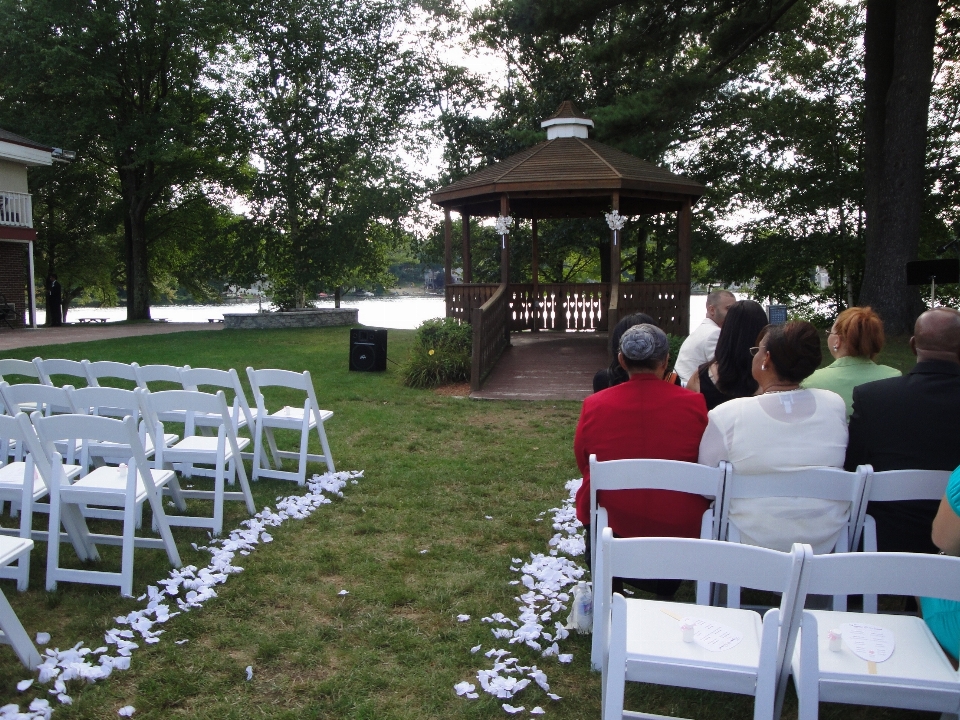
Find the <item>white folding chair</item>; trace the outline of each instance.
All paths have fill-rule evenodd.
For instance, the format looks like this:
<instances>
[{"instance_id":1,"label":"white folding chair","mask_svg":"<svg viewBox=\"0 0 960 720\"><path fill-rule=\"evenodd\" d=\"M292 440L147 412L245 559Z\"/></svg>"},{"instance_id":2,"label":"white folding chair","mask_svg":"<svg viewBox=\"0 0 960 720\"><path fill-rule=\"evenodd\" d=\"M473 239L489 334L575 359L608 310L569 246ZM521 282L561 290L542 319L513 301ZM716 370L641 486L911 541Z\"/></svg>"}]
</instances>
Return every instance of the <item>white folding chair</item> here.
<instances>
[{"instance_id":1,"label":"white folding chair","mask_svg":"<svg viewBox=\"0 0 960 720\"><path fill-rule=\"evenodd\" d=\"M754 719L779 717L788 674L786 660L793 653L799 610L796 600L805 550L798 544L788 553L718 541L668 538L639 538L615 539L609 527L602 534L604 561L601 589L595 596L595 613L600 613L603 655L602 710L603 720L664 717L623 711L625 682L630 681L728 692L755 696ZM685 579L739 585L783 594L780 607L767 610L762 619L756 611L730 608L624 598L611 592L613 577ZM680 621L691 617L702 636L693 642L684 642ZM726 634L726 640L711 651L705 623L714 625L714 636Z\"/></svg>"},{"instance_id":2,"label":"white folding chair","mask_svg":"<svg viewBox=\"0 0 960 720\"><path fill-rule=\"evenodd\" d=\"M38 369L32 362L23 360L9 359L0 359L0 383L5 381L9 384L13 384L4 376L19 376L33 378L40 384L40 378ZM30 412L36 409L35 405L31 405L27 404L22 407L18 407L8 408L4 401L0 410L6 414L15 415L21 411Z\"/></svg>"},{"instance_id":3,"label":"white folding chair","mask_svg":"<svg viewBox=\"0 0 960 720\"><path fill-rule=\"evenodd\" d=\"M232 392L233 398L230 408L235 430L238 431L245 427L252 433L255 431L255 419L259 410L250 406L236 370L231 368L227 371L208 368L191 368L186 365L181 373L184 389L199 391L203 388L217 388ZM196 416L195 421L198 426L202 426L205 422L202 416ZM242 458L253 460L253 453L243 452ZM219 425L219 418L214 418L212 424ZM275 466L280 467L277 459L273 458Z\"/></svg>"},{"instance_id":4,"label":"white folding chair","mask_svg":"<svg viewBox=\"0 0 960 720\"><path fill-rule=\"evenodd\" d=\"M637 490L667 490L690 493L707 497L714 501L714 507L708 508L702 516L700 538L716 540L719 534L719 515L727 463L722 463L716 468L687 462L653 459L628 459L599 462L592 453L589 458L590 466L590 497L591 539L593 578L599 578L602 573L602 546L597 542L604 528L608 526L608 511L597 502L597 491ZM598 633L594 630L591 659L593 668L599 670L602 657L602 649ZM707 605L710 600L710 584L697 584L697 603Z\"/></svg>"},{"instance_id":5,"label":"white folding chair","mask_svg":"<svg viewBox=\"0 0 960 720\"><path fill-rule=\"evenodd\" d=\"M215 536L221 534L223 523L223 505L225 500L244 500L248 511L252 516L256 511L246 473L240 453L249 443L248 438L237 438L223 392L219 391L214 395L193 391L175 390L152 393L138 389L146 424L153 429L156 450L155 461L158 467L188 469L195 465L209 465L214 467L214 491L185 489L181 491L184 497L213 500L213 515L208 517L170 516L171 525L209 528ZM159 418L162 413L181 412L185 417L184 438L168 448L156 439L163 435L163 426ZM220 416L216 437L211 437L195 434L194 415ZM234 474L239 476L241 492L225 492L224 486L228 473L232 485Z\"/></svg>"},{"instance_id":6,"label":"white folding chair","mask_svg":"<svg viewBox=\"0 0 960 720\"><path fill-rule=\"evenodd\" d=\"M156 364L137 366L136 370L138 387L145 390L189 389L184 386L180 373L184 368L188 370L189 366L180 367ZM171 422L184 423L185 419L184 413L173 411L162 413L159 418L161 422L167 423ZM150 383L165 383L163 388L158 387L150 388ZM175 385L177 388L170 388L169 385Z\"/></svg>"},{"instance_id":7,"label":"white folding chair","mask_svg":"<svg viewBox=\"0 0 960 720\"><path fill-rule=\"evenodd\" d=\"M41 658L36 648L20 622L13 609L0 590L0 644L7 644L11 646L23 665L30 670L34 670L41 662ZM29 539L0 536L0 568L4 568L17 561L22 565L29 565L29 554L33 547L33 541Z\"/></svg>"},{"instance_id":8,"label":"white folding chair","mask_svg":"<svg viewBox=\"0 0 960 720\"><path fill-rule=\"evenodd\" d=\"M70 391L70 397L76 412L90 415L112 417L122 417L131 416L138 424L138 431L145 454L148 460L154 456L155 452L153 432L148 434L145 423L141 423L142 407L139 394L132 390L108 387L88 387ZM108 462L125 462L130 456L129 446L112 443L100 443L89 441L83 445L81 461L85 469L89 468L91 463L101 465L100 460ZM179 439L178 435L166 432L163 436L163 445L168 448Z\"/></svg>"},{"instance_id":9,"label":"white folding chair","mask_svg":"<svg viewBox=\"0 0 960 720\"><path fill-rule=\"evenodd\" d=\"M799 498L844 501L850 503L842 529L832 552L849 552L854 533L857 513L863 494L867 472L862 467L855 472L848 472L841 469L828 467L816 467L795 471L755 475L738 474L731 468L726 477L720 523L720 539L740 543L739 529L730 520L731 504L734 500L762 498ZM727 586L727 606L740 607L739 586ZM846 609L847 596L836 596L833 600L833 609ZM799 542L802 538L792 539Z\"/></svg>"},{"instance_id":10,"label":"white folding chair","mask_svg":"<svg viewBox=\"0 0 960 720\"><path fill-rule=\"evenodd\" d=\"M942 712L944 718L956 719L960 710L960 676L923 620L915 616L805 610L802 614L799 648L792 657L793 674L799 700L799 720L816 720L820 701ZM800 594L875 594L917 595L960 601L960 558L906 553L854 553L814 556L810 551L804 561ZM869 641L853 636L855 629L843 626L856 624L882 628L893 647L892 655L883 661L883 650ZM839 651L831 651L828 633L840 629L842 638Z\"/></svg>"},{"instance_id":11,"label":"white folding chair","mask_svg":"<svg viewBox=\"0 0 960 720\"><path fill-rule=\"evenodd\" d=\"M19 528L8 528L0 527L0 534L13 535L29 540L33 537L32 525L35 503L47 495L47 487L35 465L33 455L26 454L25 459L4 463L2 459L8 456L4 445L16 440L21 450L25 448L26 440L19 418L24 413L19 413L18 417L0 416L0 510L6 501L10 501L12 517L18 512L20 519ZM28 590L30 553L26 552L19 556L16 567L11 563L4 564L0 571L0 577L17 579L17 590L22 592ZM27 422L25 426L28 432L33 433L33 427ZM75 476L80 472L78 467L71 475Z\"/></svg>"},{"instance_id":12,"label":"white folding chair","mask_svg":"<svg viewBox=\"0 0 960 720\"><path fill-rule=\"evenodd\" d=\"M324 429L324 422L333 417L333 411L320 409L316 398L311 377L308 371L301 373L272 369L258 370L248 367L247 373L257 408L255 419L253 473L253 480L263 477L295 481L302 486L306 480L307 462L325 462L329 472L336 471ZM306 397L302 408L285 406L273 413L268 413L262 391L263 387L280 387L302 391ZM300 452L279 451L274 434L275 429L300 430ZM323 453L319 455L307 453L310 431L316 427ZM298 472L283 471L280 464L283 459L298 459ZM263 450L263 439L265 437L277 467L272 470Z\"/></svg>"},{"instance_id":13,"label":"white folding chair","mask_svg":"<svg viewBox=\"0 0 960 720\"><path fill-rule=\"evenodd\" d=\"M132 417L137 424L140 441L148 461L155 456L154 434L147 432L146 423L141 421L141 402L137 391L108 387L87 387L69 391L70 398L75 410L81 414L108 417ZM81 443L79 460L83 476L93 467L99 467L105 464L125 464L132 454L130 444L88 439ZM83 507L84 517L121 520L124 512L118 509L102 509ZM172 477L167 486L178 509L183 512L186 508L177 479ZM162 441L167 448L180 438L176 434L162 434ZM142 504L138 507L137 528L142 526Z\"/></svg>"},{"instance_id":14,"label":"white folding chair","mask_svg":"<svg viewBox=\"0 0 960 720\"><path fill-rule=\"evenodd\" d=\"M69 385L61 388L45 385L22 384L10 385L4 382L0 382L0 397L4 398L4 403L10 407L31 408L47 417L56 414L70 414L76 412L70 397L70 392L74 389ZM54 448L65 458L69 465L75 465L81 446L80 440L58 440Z\"/></svg>"},{"instance_id":15,"label":"white folding chair","mask_svg":"<svg viewBox=\"0 0 960 720\"><path fill-rule=\"evenodd\" d=\"M134 556L135 546L165 550L172 566L180 567L180 557L164 512L160 489L175 477L173 471L150 469L139 440L136 424L131 416L123 420L83 415L59 415L45 418L35 412L31 419L44 446L54 458L50 487L50 527L48 549L46 586L48 591L55 590L59 581L87 583L118 586L123 596L132 596ZM132 452L126 468L102 466L69 485L64 476L58 453L50 452L55 441L64 437L130 445ZM91 570L61 568L59 560L60 535L59 530L62 518L68 518L71 525L78 527L89 550L91 560L99 560L98 543L121 545L122 550L121 571L117 573ZM101 507L118 507L123 509L123 530L121 536L90 533L80 511L86 505ZM135 533L138 505L149 502L160 538L137 537Z\"/></svg>"},{"instance_id":16,"label":"white folding chair","mask_svg":"<svg viewBox=\"0 0 960 720\"><path fill-rule=\"evenodd\" d=\"M112 361L100 361L90 362L82 361L88 376L88 386L100 386L100 379L117 380L123 380L131 384L135 387L139 386L137 371L138 365L135 361L129 364Z\"/></svg>"},{"instance_id":17,"label":"white folding chair","mask_svg":"<svg viewBox=\"0 0 960 720\"><path fill-rule=\"evenodd\" d=\"M938 501L943 498L950 475L950 471L912 470L902 470L874 472L871 465L863 466L866 471L866 483L853 537L852 548L858 549L862 535L864 552L877 552L876 522L867 512L869 501L881 502L920 500ZM864 612L877 613L877 595L865 594L863 600Z\"/></svg>"},{"instance_id":18,"label":"white folding chair","mask_svg":"<svg viewBox=\"0 0 960 720\"><path fill-rule=\"evenodd\" d=\"M91 384L86 365L84 361L78 361L63 359L44 359L37 357L32 361L36 367L42 384L52 386L58 386L52 379L53 375L75 378L83 381L84 387ZM71 386L76 387L77 382L70 382Z\"/></svg>"}]
</instances>

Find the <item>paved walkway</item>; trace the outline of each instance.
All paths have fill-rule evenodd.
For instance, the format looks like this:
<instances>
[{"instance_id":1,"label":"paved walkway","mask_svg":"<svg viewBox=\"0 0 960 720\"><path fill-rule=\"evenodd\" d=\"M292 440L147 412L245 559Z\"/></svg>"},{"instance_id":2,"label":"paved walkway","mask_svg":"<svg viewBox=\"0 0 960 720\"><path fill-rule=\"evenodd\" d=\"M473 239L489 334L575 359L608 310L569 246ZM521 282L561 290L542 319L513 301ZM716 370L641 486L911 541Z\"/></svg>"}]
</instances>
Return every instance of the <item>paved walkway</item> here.
<instances>
[{"instance_id":1,"label":"paved walkway","mask_svg":"<svg viewBox=\"0 0 960 720\"><path fill-rule=\"evenodd\" d=\"M471 394L470 398L487 399L549 400L570 400L581 401L592 393L592 383L595 373L608 364L607 333L540 333L514 333L511 337L511 346L506 349L480 391Z\"/></svg>"},{"instance_id":2,"label":"paved walkway","mask_svg":"<svg viewBox=\"0 0 960 720\"><path fill-rule=\"evenodd\" d=\"M0 352L27 347L65 344L128 337L176 333L188 331L221 330L224 325L219 323L156 323L116 323L67 325L56 328L21 329L11 330L0 326Z\"/></svg>"}]
</instances>

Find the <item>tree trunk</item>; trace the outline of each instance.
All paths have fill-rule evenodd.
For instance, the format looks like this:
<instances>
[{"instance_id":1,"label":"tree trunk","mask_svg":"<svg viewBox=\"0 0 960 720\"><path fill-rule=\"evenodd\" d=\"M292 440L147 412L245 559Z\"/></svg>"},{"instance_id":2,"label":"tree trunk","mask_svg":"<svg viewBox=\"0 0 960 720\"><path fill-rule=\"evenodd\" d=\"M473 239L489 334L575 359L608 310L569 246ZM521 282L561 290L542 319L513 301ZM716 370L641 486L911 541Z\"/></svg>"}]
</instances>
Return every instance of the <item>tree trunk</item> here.
<instances>
[{"instance_id":1,"label":"tree trunk","mask_svg":"<svg viewBox=\"0 0 960 720\"><path fill-rule=\"evenodd\" d=\"M120 169L121 186L127 211L124 216L126 260L127 320L150 320L150 295L149 262L146 225L146 217L149 207L149 201L143 195L145 182L136 169Z\"/></svg>"},{"instance_id":2,"label":"tree trunk","mask_svg":"<svg viewBox=\"0 0 960 720\"><path fill-rule=\"evenodd\" d=\"M933 55L938 7L937 0L868 0L865 39L865 128L864 173L866 221L866 258L860 303L871 306L882 316L889 334L911 333L915 318L924 308L918 289L907 286L905 264L917 257L923 199L927 119L933 68Z\"/></svg>"}]
</instances>

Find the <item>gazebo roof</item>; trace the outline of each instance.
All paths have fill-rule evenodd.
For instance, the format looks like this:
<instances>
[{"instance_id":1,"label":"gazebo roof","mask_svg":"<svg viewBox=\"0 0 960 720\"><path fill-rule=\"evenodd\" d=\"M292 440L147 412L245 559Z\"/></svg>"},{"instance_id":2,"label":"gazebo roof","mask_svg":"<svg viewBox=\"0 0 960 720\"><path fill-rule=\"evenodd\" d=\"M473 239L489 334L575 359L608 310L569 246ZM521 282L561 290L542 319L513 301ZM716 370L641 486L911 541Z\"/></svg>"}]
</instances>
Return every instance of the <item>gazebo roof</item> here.
<instances>
[{"instance_id":1,"label":"gazebo roof","mask_svg":"<svg viewBox=\"0 0 960 720\"><path fill-rule=\"evenodd\" d=\"M434 203L445 208L476 216L497 216L500 210L500 196L508 194L511 214L520 217L590 217L609 209L611 194L620 194L620 212L625 215L642 215L677 210L687 201L694 202L705 193L704 185L612 147L581 136L549 139L462 179L434 193L431 198ZM558 119L568 119L582 127L587 118L568 100L543 124L554 129Z\"/></svg>"}]
</instances>

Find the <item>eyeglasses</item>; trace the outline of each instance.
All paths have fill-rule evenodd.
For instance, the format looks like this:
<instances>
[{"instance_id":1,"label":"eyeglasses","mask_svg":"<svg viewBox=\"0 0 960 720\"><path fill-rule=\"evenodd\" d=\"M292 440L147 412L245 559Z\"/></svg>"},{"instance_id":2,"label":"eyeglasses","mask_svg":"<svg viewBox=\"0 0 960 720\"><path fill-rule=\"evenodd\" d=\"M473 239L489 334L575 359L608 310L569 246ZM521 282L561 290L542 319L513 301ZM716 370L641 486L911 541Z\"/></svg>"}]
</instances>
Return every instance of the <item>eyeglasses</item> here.
<instances>
[{"instance_id":1,"label":"eyeglasses","mask_svg":"<svg viewBox=\"0 0 960 720\"><path fill-rule=\"evenodd\" d=\"M830 337L831 335L835 335L839 334L832 328L824 331L827 337Z\"/></svg>"},{"instance_id":2,"label":"eyeglasses","mask_svg":"<svg viewBox=\"0 0 960 720\"><path fill-rule=\"evenodd\" d=\"M759 347L750 347L749 350L751 356L754 357L758 354L761 348Z\"/></svg>"}]
</instances>

